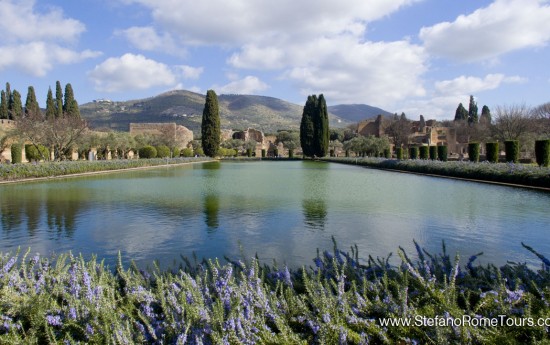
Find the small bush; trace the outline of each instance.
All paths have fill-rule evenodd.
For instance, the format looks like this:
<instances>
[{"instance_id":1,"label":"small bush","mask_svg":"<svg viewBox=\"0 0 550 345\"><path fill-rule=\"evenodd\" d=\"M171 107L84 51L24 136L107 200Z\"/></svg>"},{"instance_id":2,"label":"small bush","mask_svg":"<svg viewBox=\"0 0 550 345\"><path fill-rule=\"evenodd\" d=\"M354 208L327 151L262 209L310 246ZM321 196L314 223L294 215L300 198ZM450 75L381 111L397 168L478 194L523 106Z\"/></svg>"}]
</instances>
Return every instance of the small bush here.
<instances>
[{"instance_id":1,"label":"small bush","mask_svg":"<svg viewBox=\"0 0 550 345\"><path fill-rule=\"evenodd\" d=\"M264 158L266 157L266 149L262 149L261 152L261 157Z\"/></svg>"},{"instance_id":2,"label":"small bush","mask_svg":"<svg viewBox=\"0 0 550 345\"><path fill-rule=\"evenodd\" d=\"M195 150L195 154L199 156L204 156L204 150L202 148L198 148Z\"/></svg>"},{"instance_id":3,"label":"small bush","mask_svg":"<svg viewBox=\"0 0 550 345\"><path fill-rule=\"evenodd\" d=\"M293 149L289 149L289 158L294 158L294 150Z\"/></svg>"},{"instance_id":4,"label":"small bush","mask_svg":"<svg viewBox=\"0 0 550 345\"><path fill-rule=\"evenodd\" d=\"M156 157L159 158L165 158L170 157L170 148L164 145L160 145L155 147L157 151L157 153Z\"/></svg>"},{"instance_id":5,"label":"small bush","mask_svg":"<svg viewBox=\"0 0 550 345\"><path fill-rule=\"evenodd\" d=\"M403 159L403 148L399 148L401 147L395 149L396 156L396 159L401 160Z\"/></svg>"},{"instance_id":6,"label":"small bush","mask_svg":"<svg viewBox=\"0 0 550 345\"><path fill-rule=\"evenodd\" d=\"M410 147L409 150L409 158L412 159L418 159L419 150L418 147Z\"/></svg>"},{"instance_id":7,"label":"small bush","mask_svg":"<svg viewBox=\"0 0 550 345\"><path fill-rule=\"evenodd\" d=\"M505 146L506 162L510 162L517 163L519 162L519 141L515 140L504 141Z\"/></svg>"},{"instance_id":8,"label":"small bush","mask_svg":"<svg viewBox=\"0 0 550 345\"><path fill-rule=\"evenodd\" d=\"M16 143L11 145L11 160L13 164L20 163L22 162L22 145Z\"/></svg>"},{"instance_id":9,"label":"small bush","mask_svg":"<svg viewBox=\"0 0 550 345\"><path fill-rule=\"evenodd\" d=\"M179 157L181 153L181 150L179 148L175 147L173 148L172 149L172 157Z\"/></svg>"},{"instance_id":10,"label":"small bush","mask_svg":"<svg viewBox=\"0 0 550 345\"><path fill-rule=\"evenodd\" d=\"M420 147L419 148L419 155L420 159L422 159L427 160L429 157L429 147L427 146L422 146Z\"/></svg>"},{"instance_id":11,"label":"small bush","mask_svg":"<svg viewBox=\"0 0 550 345\"><path fill-rule=\"evenodd\" d=\"M474 142L472 142L468 144L468 148L469 160L473 162L479 162L480 156L480 143Z\"/></svg>"},{"instance_id":12,"label":"small bush","mask_svg":"<svg viewBox=\"0 0 550 345\"><path fill-rule=\"evenodd\" d=\"M539 166L544 167L548 167L550 164L550 139L546 139L548 140L537 140L535 143L535 149L536 161Z\"/></svg>"},{"instance_id":13,"label":"small bush","mask_svg":"<svg viewBox=\"0 0 550 345\"><path fill-rule=\"evenodd\" d=\"M498 142L489 142L491 143L486 143L486 160L493 163L497 163L498 162L499 154L499 147Z\"/></svg>"},{"instance_id":14,"label":"small bush","mask_svg":"<svg viewBox=\"0 0 550 345\"><path fill-rule=\"evenodd\" d=\"M252 157L252 149L248 148L246 151L247 157Z\"/></svg>"},{"instance_id":15,"label":"small bush","mask_svg":"<svg viewBox=\"0 0 550 345\"><path fill-rule=\"evenodd\" d=\"M25 154L28 161L34 161L49 160L50 154L50 153L49 149L42 145L38 145L36 146L32 144L28 144L26 145L25 146Z\"/></svg>"},{"instance_id":16,"label":"small bush","mask_svg":"<svg viewBox=\"0 0 550 345\"><path fill-rule=\"evenodd\" d=\"M273 152L274 156L274 157L278 157L279 155L278 148L275 148Z\"/></svg>"},{"instance_id":17,"label":"small bush","mask_svg":"<svg viewBox=\"0 0 550 345\"><path fill-rule=\"evenodd\" d=\"M153 158L157 157L157 150L155 147L147 145L139 149L139 154L140 158L146 159Z\"/></svg>"},{"instance_id":18,"label":"small bush","mask_svg":"<svg viewBox=\"0 0 550 345\"><path fill-rule=\"evenodd\" d=\"M430 146L429 149L429 154L430 160L437 160L437 146Z\"/></svg>"},{"instance_id":19,"label":"small bush","mask_svg":"<svg viewBox=\"0 0 550 345\"><path fill-rule=\"evenodd\" d=\"M447 161L448 159L448 153L447 146L443 145L441 146L437 146L437 150L438 160L443 161Z\"/></svg>"},{"instance_id":20,"label":"small bush","mask_svg":"<svg viewBox=\"0 0 550 345\"><path fill-rule=\"evenodd\" d=\"M194 156L193 149L191 148L185 148L181 151L180 155L184 157L192 157Z\"/></svg>"},{"instance_id":21,"label":"small bush","mask_svg":"<svg viewBox=\"0 0 550 345\"><path fill-rule=\"evenodd\" d=\"M383 153L385 158L387 159L391 158L391 153L389 148L385 148Z\"/></svg>"}]
</instances>

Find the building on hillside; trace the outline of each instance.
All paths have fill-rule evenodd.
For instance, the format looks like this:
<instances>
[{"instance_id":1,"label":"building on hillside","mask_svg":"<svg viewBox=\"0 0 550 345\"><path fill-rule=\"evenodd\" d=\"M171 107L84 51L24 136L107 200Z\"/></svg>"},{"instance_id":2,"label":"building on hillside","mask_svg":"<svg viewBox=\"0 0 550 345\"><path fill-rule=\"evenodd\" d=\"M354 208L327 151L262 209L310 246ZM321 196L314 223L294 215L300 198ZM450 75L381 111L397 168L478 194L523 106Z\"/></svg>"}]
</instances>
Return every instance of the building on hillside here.
<instances>
[{"instance_id":1,"label":"building on hillside","mask_svg":"<svg viewBox=\"0 0 550 345\"><path fill-rule=\"evenodd\" d=\"M130 134L134 135L141 134L160 135L167 136L175 142L177 147L182 148L187 147L189 143L193 140L193 132L184 126L178 125L175 123L130 123L129 128Z\"/></svg>"}]
</instances>

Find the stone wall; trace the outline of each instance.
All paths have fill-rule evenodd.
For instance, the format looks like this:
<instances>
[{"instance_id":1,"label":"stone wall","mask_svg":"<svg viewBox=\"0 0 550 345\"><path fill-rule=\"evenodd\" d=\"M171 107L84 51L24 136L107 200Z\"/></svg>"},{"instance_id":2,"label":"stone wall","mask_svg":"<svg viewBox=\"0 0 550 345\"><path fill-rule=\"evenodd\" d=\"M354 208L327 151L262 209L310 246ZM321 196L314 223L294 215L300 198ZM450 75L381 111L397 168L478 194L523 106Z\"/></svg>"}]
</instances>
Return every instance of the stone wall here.
<instances>
[{"instance_id":1,"label":"stone wall","mask_svg":"<svg viewBox=\"0 0 550 345\"><path fill-rule=\"evenodd\" d=\"M193 132L187 128L180 125L176 125L176 123L130 123L130 134L133 135L144 134L157 135L168 136L176 142L176 146L180 148L185 148L193 139Z\"/></svg>"}]
</instances>

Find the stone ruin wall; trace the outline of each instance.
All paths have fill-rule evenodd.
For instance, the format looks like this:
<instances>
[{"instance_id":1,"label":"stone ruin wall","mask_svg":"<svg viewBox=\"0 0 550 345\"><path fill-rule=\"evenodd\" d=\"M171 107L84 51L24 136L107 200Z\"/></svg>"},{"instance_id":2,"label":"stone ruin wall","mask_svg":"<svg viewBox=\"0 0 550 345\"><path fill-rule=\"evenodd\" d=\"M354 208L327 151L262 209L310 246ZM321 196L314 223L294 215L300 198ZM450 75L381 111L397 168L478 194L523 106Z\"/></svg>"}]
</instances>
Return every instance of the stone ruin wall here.
<instances>
[{"instance_id":1,"label":"stone ruin wall","mask_svg":"<svg viewBox=\"0 0 550 345\"><path fill-rule=\"evenodd\" d=\"M186 148L189 143L194 139L192 131L185 127L180 125L176 125L176 123L130 123L130 134L134 135L141 134L164 135L169 135L174 137L178 147L181 148Z\"/></svg>"}]
</instances>

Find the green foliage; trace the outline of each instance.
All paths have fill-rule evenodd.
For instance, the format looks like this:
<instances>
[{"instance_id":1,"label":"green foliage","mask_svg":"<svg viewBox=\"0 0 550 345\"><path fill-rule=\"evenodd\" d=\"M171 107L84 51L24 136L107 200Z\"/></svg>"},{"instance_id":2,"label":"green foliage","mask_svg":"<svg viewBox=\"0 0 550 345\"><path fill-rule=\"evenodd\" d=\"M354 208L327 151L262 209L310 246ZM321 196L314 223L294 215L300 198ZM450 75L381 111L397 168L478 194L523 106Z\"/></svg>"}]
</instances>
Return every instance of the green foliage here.
<instances>
[{"instance_id":1,"label":"green foliage","mask_svg":"<svg viewBox=\"0 0 550 345\"><path fill-rule=\"evenodd\" d=\"M218 154L223 157L233 157L237 156L237 152L235 149L225 148L224 149L223 147L219 149Z\"/></svg>"},{"instance_id":2,"label":"green foliage","mask_svg":"<svg viewBox=\"0 0 550 345\"><path fill-rule=\"evenodd\" d=\"M170 148L164 145L160 145L155 147L156 151L156 157L159 158L170 158L171 155ZM153 157L148 157L151 158L155 158Z\"/></svg>"},{"instance_id":3,"label":"green foliage","mask_svg":"<svg viewBox=\"0 0 550 345\"><path fill-rule=\"evenodd\" d=\"M329 128L328 112L327 108L326 101L323 94L320 94L318 100L317 108L315 114L317 115L314 117L315 131L315 139L316 144L315 155L319 157L323 157L327 155L329 150L330 133Z\"/></svg>"},{"instance_id":4,"label":"green foliage","mask_svg":"<svg viewBox=\"0 0 550 345\"><path fill-rule=\"evenodd\" d=\"M535 150L536 160L537 164L541 167L549 167L550 163L550 139L545 139L547 140L537 140L535 143Z\"/></svg>"},{"instance_id":5,"label":"green foliage","mask_svg":"<svg viewBox=\"0 0 550 345\"><path fill-rule=\"evenodd\" d=\"M8 105L8 101L6 96L6 92L3 90L1 90L0 93L0 119L7 119L9 118Z\"/></svg>"},{"instance_id":6,"label":"green foliage","mask_svg":"<svg viewBox=\"0 0 550 345\"><path fill-rule=\"evenodd\" d=\"M444 146L437 146L437 152L438 160L446 162L448 159L448 151L447 146L443 145Z\"/></svg>"},{"instance_id":7,"label":"green foliage","mask_svg":"<svg viewBox=\"0 0 550 345\"><path fill-rule=\"evenodd\" d=\"M458 121L467 120L469 115L468 111L466 110L462 104L461 102L456 109L454 121Z\"/></svg>"},{"instance_id":8,"label":"green foliage","mask_svg":"<svg viewBox=\"0 0 550 345\"><path fill-rule=\"evenodd\" d=\"M214 157L217 155L221 140L220 123L218 100L216 93L212 90L208 90L207 93L203 113L201 126L202 144L202 148L207 156Z\"/></svg>"},{"instance_id":9,"label":"green foliage","mask_svg":"<svg viewBox=\"0 0 550 345\"><path fill-rule=\"evenodd\" d=\"M181 153L181 150L177 147L173 147L172 150L172 157L179 157Z\"/></svg>"},{"instance_id":10,"label":"green foliage","mask_svg":"<svg viewBox=\"0 0 550 345\"><path fill-rule=\"evenodd\" d=\"M186 157L193 157L194 155L193 149L191 148L183 148L185 149L181 150L181 156Z\"/></svg>"},{"instance_id":11,"label":"green foliage","mask_svg":"<svg viewBox=\"0 0 550 345\"><path fill-rule=\"evenodd\" d=\"M509 140L504 142L505 146L506 163L507 162L519 163L519 150L520 149L519 142L518 140Z\"/></svg>"},{"instance_id":12,"label":"green foliage","mask_svg":"<svg viewBox=\"0 0 550 345\"><path fill-rule=\"evenodd\" d=\"M14 164L21 163L22 161L22 145L17 143L15 143L11 145L11 162Z\"/></svg>"},{"instance_id":13,"label":"green foliage","mask_svg":"<svg viewBox=\"0 0 550 345\"><path fill-rule=\"evenodd\" d=\"M419 151L418 147L414 146L409 148L409 159L417 159L418 157Z\"/></svg>"},{"instance_id":14,"label":"green foliage","mask_svg":"<svg viewBox=\"0 0 550 345\"><path fill-rule=\"evenodd\" d=\"M266 157L266 149L262 149L261 152L261 157L264 158Z\"/></svg>"},{"instance_id":15,"label":"green foliage","mask_svg":"<svg viewBox=\"0 0 550 345\"><path fill-rule=\"evenodd\" d=\"M403 159L403 148L399 147L398 147L395 149L396 159L401 160Z\"/></svg>"},{"instance_id":16,"label":"green foliage","mask_svg":"<svg viewBox=\"0 0 550 345\"><path fill-rule=\"evenodd\" d=\"M28 117L29 115L36 116L41 115L41 111L38 103L36 97L35 91L33 86L29 86L26 100L25 105L25 113Z\"/></svg>"},{"instance_id":17,"label":"green foliage","mask_svg":"<svg viewBox=\"0 0 550 345\"><path fill-rule=\"evenodd\" d=\"M13 90L11 97L8 104L9 118L15 120L21 118L23 113L23 108L21 99L21 95L17 90Z\"/></svg>"},{"instance_id":18,"label":"green foliage","mask_svg":"<svg viewBox=\"0 0 550 345\"><path fill-rule=\"evenodd\" d=\"M274 157L278 157L279 155L279 153L278 148L274 148L273 153Z\"/></svg>"},{"instance_id":19,"label":"green foliage","mask_svg":"<svg viewBox=\"0 0 550 345\"><path fill-rule=\"evenodd\" d=\"M386 148L383 150L384 158L388 159L391 158L391 152L389 148Z\"/></svg>"},{"instance_id":20,"label":"green foliage","mask_svg":"<svg viewBox=\"0 0 550 345\"><path fill-rule=\"evenodd\" d=\"M420 146L419 149L419 158L422 159L429 159L429 147L427 146Z\"/></svg>"},{"instance_id":21,"label":"green foliage","mask_svg":"<svg viewBox=\"0 0 550 345\"><path fill-rule=\"evenodd\" d=\"M486 159L488 162L497 163L499 159L499 146L498 142L490 142L486 143Z\"/></svg>"},{"instance_id":22,"label":"green foliage","mask_svg":"<svg viewBox=\"0 0 550 345\"><path fill-rule=\"evenodd\" d=\"M489 107L486 105L484 105L482 109L481 115L480 118L480 122L488 125L491 124L492 120L491 113Z\"/></svg>"},{"instance_id":23,"label":"green foliage","mask_svg":"<svg viewBox=\"0 0 550 345\"><path fill-rule=\"evenodd\" d=\"M468 113L468 122L471 124L476 124L478 121L478 108L473 96L471 95L470 97Z\"/></svg>"},{"instance_id":24,"label":"green foliage","mask_svg":"<svg viewBox=\"0 0 550 345\"><path fill-rule=\"evenodd\" d=\"M56 96L55 103L56 113L56 117L59 118L63 117L63 94L61 85L60 81L56 81Z\"/></svg>"},{"instance_id":25,"label":"green foliage","mask_svg":"<svg viewBox=\"0 0 550 345\"><path fill-rule=\"evenodd\" d=\"M289 154L288 152L289 158L294 158L294 151L293 149L289 149Z\"/></svg>"},{"instance_id":26,"label":"green foliage","mask_svg":"<svg viewBox=\"0 0 550 345\"><path fill-rule=\"evenodd\" d=\"M63 108L63 111L66 116L68 116L76 118L80 118L80 112L77 101L76 101L74 97L74 93L72 87L70 83L67 83L65 89Z\"/></svg>"},{"instance_id":27,"label":"green foliage","mask_svg":"<svg viewBox=\"0 0 550 345\"><path fill-rule=\"evenodd\" d=\"M157 157L157 150L155 147L148 145L139 149L139 157L143 159L148 159Z\"/></svg>"},{"instance_id":28,"label":"green foliage","mask_svg":"<svg viewBox=\"0 0 550 345\"><path fill-rule=\"evenodd\" d=\"M430 146L429 149L429 154L430 160L437 160L437 146Z\"/></svg>"},{"instance_id":29,"label":"green foliage","mask_svg":"<svg viewBox=\"0 0 550 345\"><path fill-rule=\"evenodd\" d=\"M29 144L25 145L25 151L26 159L29 161L34 161L49 160L50 156L50 152L48 148L42 145L38 145Z\"/></svg>"},{"instance_id":30,"label":"green foliage","mask_svg":"<svg viewBox=\"0 0 550 345\"><path fill-rule=\"evenodd\" d=\"M469 160L473 162L479 162L480 156L480 143L476 142L472 142L468 144L468 148Z\"/></svg>"},{"instance_id":31,"label":"green foliage","mask_svg":"<svg viewBox=\"0 0 550 345\"><path fill-rule=\"evenodd\" d=\"M46 104L46 110L45 117L47 120L51 120L55 118L56 116L56 108L55 101L54 101L51 88L48 89Z\"/></svg>"},{"instance_id":32,"label":"green foliage","mask_svg":"<svg viewBox=\"0 0 550 345\"><path fill-rule=\"evenodd\" d=\"M305 157L313 157L315 154L315 149L314 145L315 141L315 128L314 115L316 111L317 105L317 95L310 95L307 99L305 106L304 105L302 116L300 128L300 143Z\"/></svg>"},{"instance_id":33,"label":"green foliage","mask_svg":"<svg viewBox=\"0 0 550 345\"><path fill-rule=\"evenodd\" d=\"M252 150L251 148L247 148L246 151L247 157L252 157Z\"/></svg>"}]
</instances>

